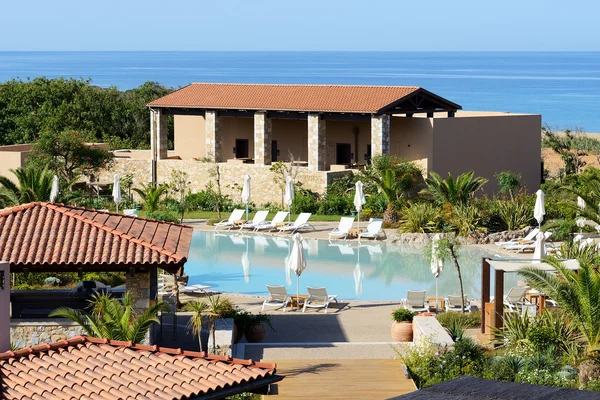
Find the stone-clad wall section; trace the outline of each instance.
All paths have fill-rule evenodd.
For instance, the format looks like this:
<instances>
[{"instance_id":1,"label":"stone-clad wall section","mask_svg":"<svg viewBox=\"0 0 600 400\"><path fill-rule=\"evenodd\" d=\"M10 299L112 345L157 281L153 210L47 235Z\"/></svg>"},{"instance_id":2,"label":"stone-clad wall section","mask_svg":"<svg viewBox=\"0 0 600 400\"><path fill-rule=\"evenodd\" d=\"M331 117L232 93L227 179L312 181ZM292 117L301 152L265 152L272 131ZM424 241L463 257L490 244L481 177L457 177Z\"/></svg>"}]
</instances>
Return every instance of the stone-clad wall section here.
<instances>
[{"instance_id":1,"label":"stone-clad wall section","mask_svg":"<svg viewBox=\"0 0 600 400\"><path fill-rule=\"evenodd\" d=\"M325 171L326 169L327 156L326 151L326 121L322 119L319 114L308 114L308 168L312 171Z\"/></svg>"},{"instance_id":2,"label":"stone-clad wall section","mask_svg":"<svg viewBox=\"0 0 600 400\"><path fill-rule=\"evenodd\" d=\"M267 118L266 112L256 112L254 115L254 160L256 165L266 165L271 164L271 148L272 126L272 120Z\"/></svg>"},{"instance_id":3,"label":"stone-clad wall section","mask_svg":"<svg viewBox=\"0 0 600 400\"><path fill-rule=\"evenodd\" d=\"M222 147L223 141L221 131L220 133L221 128L220 119L217 115L217 111L205 111L206 148L207 157L211 158L217 161L222 161Z\"/></svg>"},{"instance_id":4,"label":"stone-clad wall section","mask_svg":"<svg viewBox=\"0 0 600 400\"><path fill-rule=\"evenodd\" d=\"M372 149L371 153L373 157L375 155L386 154L390 154L390 115L376 115L371 118L371 129Z\"/></svg>"},{"instance_id":5,"label":"stone-clad wall section","mask_svg":"<svg viewBox=\"0 0 600 400\"><path fill-rule=\"evenodd\" d=\"M43 319L41 320L12 320L10 328L11 338L11 342L14 347L18 349L25 347L38 345L43 343L54 342L65 339L84 334L83 329L77 324L68 320L58 319Z\"/></svg>"},{"instance_id":6,"label":"stone-clad wall section","mask_svg":"<svg viewBox=\"0 0 600 400\"><path fill-rule=\"evenodd\" d=\"M280 204L282 193L274 181L275 174L269 170L270 166L265 166L250 164L237 164L219 163L223 193L232 197L233 201L241 203L241 186L244 174L249 174L252 178L251 201L257 205L271 203ZM187 172L189 179L191 192L196 192L204 189L209 182L214 181L211 172L215 164L191 160L158 160L158 183L169 183L172 170L181 170ZM115 173L123 175L129 173L134 174L134 187L150 181L150 160L116 159L111 170L102 174L100 180L106 182L111 182ZM296 180L302 182L302 187L320 193L324 193L328 185L336 178L352 172L351 170L339 171L310 171L306 168L299 167Z\"/></svg>"}]
</instances>

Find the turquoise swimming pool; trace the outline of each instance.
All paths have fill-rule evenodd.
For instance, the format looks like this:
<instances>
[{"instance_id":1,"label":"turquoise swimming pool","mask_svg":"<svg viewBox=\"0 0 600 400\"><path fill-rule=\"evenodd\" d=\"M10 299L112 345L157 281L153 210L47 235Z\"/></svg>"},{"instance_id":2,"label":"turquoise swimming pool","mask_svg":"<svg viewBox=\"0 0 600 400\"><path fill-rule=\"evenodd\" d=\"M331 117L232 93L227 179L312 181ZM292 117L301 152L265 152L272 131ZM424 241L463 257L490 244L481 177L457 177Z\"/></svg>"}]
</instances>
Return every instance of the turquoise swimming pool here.
<instances>
[{"instance_id":1,"label":"turquoise swimming pool","mask_svg":"<svg viewBox=\"0 0 600 400\"><path fill-rule=\"evenodd\" d=\"M355 241L330 243L325 240L305 239L303 243L307 260L307 268L300 277L300 291L305 294L307 286L325 286L330 294L336 294L342 300L398 300L405 297L407 290L427 290L432 297L435 293L435 279L430 270L430 263L423 246L390 244L374 242L363 242L361 246ZM189 275L191 284L206 284L222 292L255 295L267 295L266 285L285 285L291 293L296 291L296 276L284 266L292 246L291 237L279 237L232 233L194 232L189 258L184 271ZM495 255L480 247L466 245L461 249L460 260L465 292L471 299L480 297L481 273L481 258ZM446 262L442 273L438 279L438 292L440 296L459 293L457 273L453 264ZM511 274L506 277L505 287L515 286L517 278Z\"/></svg>"}]
</instances>

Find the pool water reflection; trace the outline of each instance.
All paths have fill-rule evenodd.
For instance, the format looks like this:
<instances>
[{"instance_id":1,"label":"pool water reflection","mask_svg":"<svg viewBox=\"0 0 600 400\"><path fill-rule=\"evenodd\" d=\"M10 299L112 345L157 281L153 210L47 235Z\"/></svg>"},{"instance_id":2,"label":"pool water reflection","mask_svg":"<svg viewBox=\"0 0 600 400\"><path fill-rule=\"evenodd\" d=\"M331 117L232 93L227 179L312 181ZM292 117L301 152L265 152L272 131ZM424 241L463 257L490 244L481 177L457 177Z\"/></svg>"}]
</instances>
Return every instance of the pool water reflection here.
<instances>
[{"instance_id":1,"label":"pool water reflection","mask_svg":"<svg viewBox=\"0 0 600 400\"><path fill-rule=\"evenodd\" d=\"M307 260L307 268L300 277L300 291L305 294L307 286L325 286L330 294L335 294L342 300L398 300L405 297L407 290L427 290L430 297L435 295L435 278L431 273L429 260L424 247L415 245L401 245L373 242L363 242L361 246L355 241L330 243L325 240L305 239L303 243ZM208 232L194 232L189 257L184 270L190 277L190 284L206 284L222 292L256 295L267 295L266 285L285 285L292 294L296 291L296 276L286 268L286 261L292 246L291 237L280 237ZM469 298L478 298L480 294L482 257L493 256L488 250L476 246L463 246L459 258L465 291ZM452 263L445 262L443 271L438 280L438 292L440 296L460 293L456 269ZM505 287L515 286L518 278L514 273L506 276Z\"/></svg>"}]
</instances>

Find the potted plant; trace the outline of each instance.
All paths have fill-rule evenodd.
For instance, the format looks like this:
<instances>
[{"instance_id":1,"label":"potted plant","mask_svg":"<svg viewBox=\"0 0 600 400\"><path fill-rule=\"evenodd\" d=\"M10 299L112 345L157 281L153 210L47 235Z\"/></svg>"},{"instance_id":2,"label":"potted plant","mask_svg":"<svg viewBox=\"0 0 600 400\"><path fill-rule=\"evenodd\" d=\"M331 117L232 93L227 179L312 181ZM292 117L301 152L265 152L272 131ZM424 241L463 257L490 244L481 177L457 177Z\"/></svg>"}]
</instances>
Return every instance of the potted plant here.
<instances>
[{"instance_id":1,"label":"potted plant","mask_svg":"<svg viewBox=\"0 0 600 400\"><path fill-rule=\"evenodd\" d=\"M392 314L393 323L391 329L391 334L393 342L409 342L413 340L413 329L412 324L414 313L408 310L401 308L395 310Z\"/></svg>"},{"instance_id":2,"label":"potted plant","mask_svg":"<svg viewBox=\"0 0 600 400\"><path fill-rule=\"evenodd\" d=\"M263 341L265 337L266 333L265 324L269 326L273 330L274 330L271 324L271 318L269 315L260 313L258 314L252 314L248 313L244 318L244 333L246 340L250 343L259 343Z\"/></svg>"}]
</instances>

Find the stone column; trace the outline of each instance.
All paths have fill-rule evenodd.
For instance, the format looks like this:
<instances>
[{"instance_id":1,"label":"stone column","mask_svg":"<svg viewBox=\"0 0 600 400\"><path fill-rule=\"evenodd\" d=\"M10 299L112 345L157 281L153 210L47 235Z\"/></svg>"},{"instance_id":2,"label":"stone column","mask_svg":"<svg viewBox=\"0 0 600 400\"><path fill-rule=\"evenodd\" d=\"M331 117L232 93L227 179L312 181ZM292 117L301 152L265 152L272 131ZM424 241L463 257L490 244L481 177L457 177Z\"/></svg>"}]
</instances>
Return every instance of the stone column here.
<instances>
[{"instance_id":1,"label":"stone column","mask_svg":"<svg viewBox=\"0 0 600 400\"><path fill-rule=\"evenodd\" d=\"M168 145L168 115L163 113L159 108L155 110L151 110L151 159L154 160L167 159L168 155L167 153Z\"/></svg>"},{"instance_id":2,"label":"stone column","mask_svg":"<svg viewBox=\"0 0 600 400\"><path fill-rule=\"evenodd\" d=\"M138 311L143 311L149 308L150 304L151 287L150 276L150 272L135 272L134 276L128 273L126 276L126 290L131 293L131 295L134 300L134 308Z\"/></svg>"},{"instance_id":3,"label":"stone column","mask_svg":"<svg viewBox=\"0 0 600 400\"><path fill-rule=\"evenodd\" d=\"M205 113L206 146L206 156L213 158L215 162L222 162L222 136L221 132L220 121L216 111L212 110L207 110Z\"/></svg>"},{"instance_id":4,"label":"stone column","mask_svg":"<svg viewBox=\"0 0 600 400\"><path fill-rule=\"evenodd\" d=\"M308 169L311 171L322 171L326 170L326 121L322 120L321 116L316 113L308 113Z\"/></svg>"},{"instance_id":5,"label":"stone column","mask_svg":"<svg viewBox=\"0 0 600 400\"><path fill-rule=\"evenodd\" d=\"M371 156L386 154L390 154L390 115L375 115L371 117Z\"/></svg>"},{"instance_id":6,"label":"stone column","mask_svg":"<svg viewBox=\"0 0 600 400\"><path fill-rule=\"evenodd\" d=\"M258 111L254 113L254 161L255 165L270 165L272 160L271 155L272 120L267 118L267 113L262 111Z\"/></svg>"}]
</instances>

